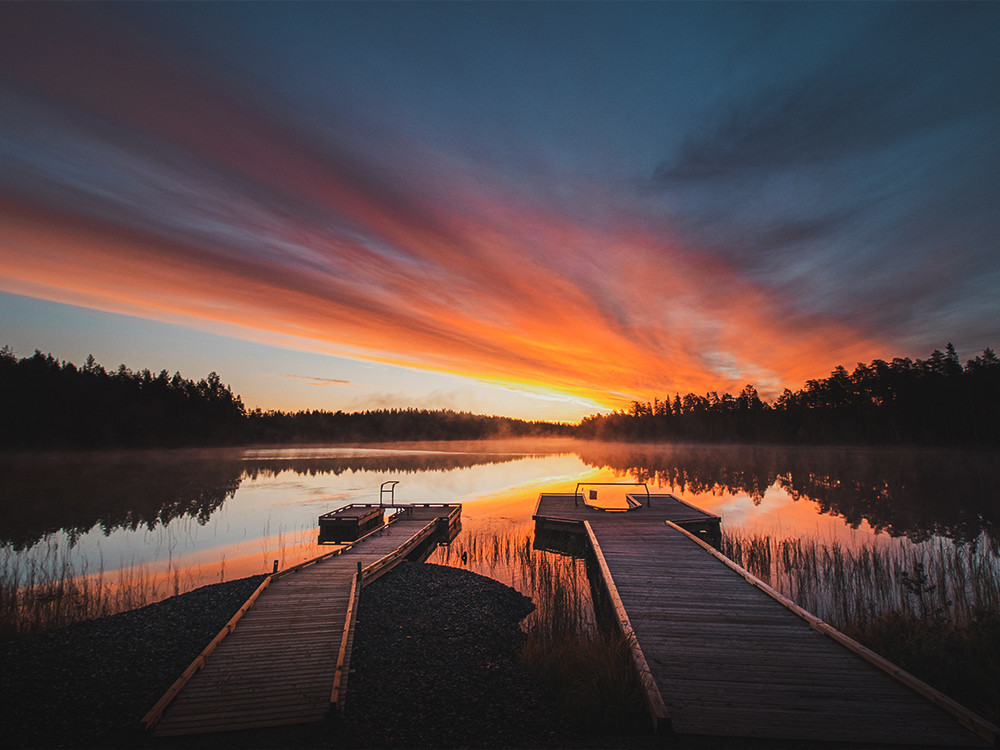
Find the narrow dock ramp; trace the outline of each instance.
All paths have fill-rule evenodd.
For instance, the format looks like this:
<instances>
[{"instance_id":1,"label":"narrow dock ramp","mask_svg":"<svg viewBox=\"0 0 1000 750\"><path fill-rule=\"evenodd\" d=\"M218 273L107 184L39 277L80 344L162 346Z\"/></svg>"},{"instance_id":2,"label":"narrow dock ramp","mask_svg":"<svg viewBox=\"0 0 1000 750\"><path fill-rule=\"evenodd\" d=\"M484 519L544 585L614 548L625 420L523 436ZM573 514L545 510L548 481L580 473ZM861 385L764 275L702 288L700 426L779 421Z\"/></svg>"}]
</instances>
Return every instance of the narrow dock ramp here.
<instances>
[{"instance_id":1,"label":"narrow dock ramp","mask_svg":"<svg viewBox=\"0 0 1000 750\"><path fill-rule=\"evenodd\" d=\"M143 722L158 735L182 735L322 721L333 704L341 703L346 685L357 602L361 586L387 571L461 513L460 505L409 506L388 524L345 549L270 576L250 601L147 715Z\"/></svg>"},{"instance_id":2,"label":"narrow dock ramp","mask_svg":"<svg viewBox=\"0 0 1000 750\"><path fill-rule=\"evenodd\" d=\"M633 661L645 689L648 710L657 728L681 734L951 748L994 745L1000 730L801 609L722 555L706 542L717 533L718 518L668 495L652 495L624 512L606 512L571 494L542 494L535 515L536 531L582 534L595 559L598 585L603 586L620 628L631 645Z\"/></svg>"}]
</instances>

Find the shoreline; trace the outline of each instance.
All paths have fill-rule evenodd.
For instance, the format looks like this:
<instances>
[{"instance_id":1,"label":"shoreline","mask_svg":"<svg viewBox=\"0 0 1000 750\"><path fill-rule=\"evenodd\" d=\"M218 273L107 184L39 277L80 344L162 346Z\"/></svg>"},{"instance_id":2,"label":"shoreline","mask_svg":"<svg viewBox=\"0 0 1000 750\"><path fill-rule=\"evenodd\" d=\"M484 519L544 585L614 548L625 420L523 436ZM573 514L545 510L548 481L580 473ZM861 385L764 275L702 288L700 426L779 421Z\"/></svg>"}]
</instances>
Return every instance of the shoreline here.
<instances>
[{"instance_id":1,"label":"shoreline","mask_svg":"<svg viewBox=\"0 0 1000 750\"><path fill-rule=\"evenodd\" d=\"M366 588L359 605L359 618L345 712L319 724L158 739L142 730L140 719L250 595L263 575L210 585L133 610L0 644L0 659L7 675L18 674L17 680L5 679L0 687L0 746L5 747L425 747L565 747L573 732L558 721L557 708L516 663L516 651L525 637L518 624L534 607L526 597L495 580L456 568L431 564L406 563Z\"/></svg>"},{"instance_id":2,"label":"shoreline","mask_svg":"<svg viewBox=\"0 0 1000 750\"><path fill-rule=\"evenodd\" d=\"M571 725L560 709L560 696L549 695L518 662L518 651L526 637L519 623L534 607L529 598L495 580L463 569L427 563L406 562L365 588L360 601L345 711L316 724L282 726L226 733L157 738L146 732L139 721L251 594L263 575L210 585L133 610L0 644L0 660L7 678L0 683L0 748L114 748L234 750L238 748L386 748L507 748L580 750L613 749L651 750L664 747L693 750L787 750L810 747L836 750L838 743L803 743L743 738L653 735L647 722L618 734L591 734Z\"/></svg>"}]
</instances>

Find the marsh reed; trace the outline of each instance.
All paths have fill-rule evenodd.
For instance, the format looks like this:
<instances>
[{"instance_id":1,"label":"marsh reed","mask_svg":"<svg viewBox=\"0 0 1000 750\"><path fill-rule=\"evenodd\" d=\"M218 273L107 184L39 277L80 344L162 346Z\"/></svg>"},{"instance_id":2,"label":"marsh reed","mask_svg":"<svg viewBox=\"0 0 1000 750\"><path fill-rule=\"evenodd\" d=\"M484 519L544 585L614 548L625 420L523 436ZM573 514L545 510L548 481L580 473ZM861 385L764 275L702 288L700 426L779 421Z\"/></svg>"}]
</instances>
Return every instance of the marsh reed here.
<instances>
[{"instance_id":1,"label":"marsh reed","mask_svg":"<svg viewBox=\"0 0 1000 750\"><path fill-rule=\"evenodd\" d=\"M142 565L126 567L110 573L101 570L91 570L86 560L76 559L63 547L53 541L38 547L37 554L29 558L17 555L8 547L0 548L0 640L7 640L89 619L105 616L140 607L187 587L182 572L172 567L165 575L153 576L147 567Z\"/></svg>"},{"instance_id":2,"label":"marsh reed","mask_svg":"<svg viewBox=\"0 0 1000 750\"><path fill-rule=\"evenodd\" d=\"M808 538L781 538L738 531L723 532L722 552L810 612L995 723L1000 723L1000 543L985 534L973 543L961 544L939 538L917 543L904 539L878 539L854 546Z\"/></svg>"},{"instance_id":3,"label":"marsh reed","mask_svg":"<svg viewBox=\"0 0 1000 750\"><path fill-rule=\"evenodd\" d=\"M598 734L645 732L648 727L641 686L633 668L627 643L619 633L599 626L600 602L595 606L588 577L586 561L582 558L534 548L534 537L532 526L486 527L464 532L448 547L440 548L430 561L466 568L506 583L532 599L536 609L524 620L525 639L518 655L523 668L537 679L549 693L558 697L565 719L578 729Z\"/></svg>"},{"instance_id":4,"label":"marsh reed","mask_svg":"<svg viewBox=\"0 0 1000 750\"><path fill-rule=\"evenodd\" d=\"M995 540L984 536L974 543L960 544L939 538L917 544L904 538L877 539L854 546L845 545L835 540L827 542L809 537L778 538L768 535L728 530L723 533L722 552L806 609L839 628L862 628L891 612L927 619L938 618L961 624L969 622L980 612L1000 610L1000 548Z\"/></svg>"},{"instance_id":5,"label":"marsh reed","mask_svg":"<svg viewBox=\"0 0 1000 750\"><path fill-rule=\"evenodd\" d=\"M487 527L464 531L451 545L439 548L430 561L468 569L503 582L532 599L536 610L523 622L526 632L548 638L560 638L569 634L588 636L597 631L585 560L579 558L533 548L533 534L529 525L495 528Z\"/></svg>"}]
</instances>

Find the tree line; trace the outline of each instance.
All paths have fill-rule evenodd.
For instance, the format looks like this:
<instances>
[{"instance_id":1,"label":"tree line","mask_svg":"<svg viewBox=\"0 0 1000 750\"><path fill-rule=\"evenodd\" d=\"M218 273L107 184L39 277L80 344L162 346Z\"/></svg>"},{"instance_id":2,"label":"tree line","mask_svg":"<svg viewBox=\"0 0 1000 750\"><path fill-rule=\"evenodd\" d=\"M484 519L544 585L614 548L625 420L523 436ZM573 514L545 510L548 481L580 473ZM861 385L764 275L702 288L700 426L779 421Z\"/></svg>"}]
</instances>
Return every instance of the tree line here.
<instances>
[{"instance_id":1,"label":"tree line","mask_svg":"<svg viewBox=\"0 0 1000 750\"><path fill-rule=\"evenodd\" d=\"M230 441L238 436L246 421L245 409L240 398L213 372L198 382L164 370L155 375L147 369L134 372L123 364L109 372L90 355L81 367L36 350L32 356L17 359L9 346L0 350L0 407L3 411L5 427L0 434L0 446L10 448L35 448L128 446L133 447L195 445Z\"/></svg>"},{"instance_id":2,"label":"tree line","mask_svg":"<svg viewBox=\"0 0 1000 750\"><path fill-rule=\"evenodd\" d=\"M377 442L423 440L475 440L522 437L569 436L573 431L573 426L537 421L529 421L508 417L479 415L468 412L406 408L373 410L358 412L335 412L314 410L293 412L254 410L248 413L245 436L248 441L256 443L287 442Z\"/></svg>"},{"instance_id":3,"label":"tree line","mask_svg":"<svg viewBox=\"0 0 1000 750\"><path fill-rule=\"evenodd\" d=\"M123 365L109 372L90 355L81 367L36 350L32 356L18 359L9 347L0 348L0 407L4 416L0 448L145 447L300 442L378 442L402 440L475 440L502 437L554 436L612 440L728 443L1000 445L1000 359L989 347L963 365L951 344L924 360L904 358L859 363L851 373L839 365L828 378L810 380L798 391L787 389L771 403L761 399L756 388L749 384L737 395L715 392L658 398L650 402L633 401L628 409L584 418L577 426L444 410L389 409L354 412L307 410L295 412L249 410L215 372L197 381L166 372L133 371Z\"/></svg>"},{"instance_id":4,"label":"tree line","mask_svg":"<svg viewBox=\"0 0 1000 750\"><path fill-rule=\"evenodd\" d=\"M890 362L878 358L867 365L859 363L852 372L839 365L827 378L810 380L798 391L787 389L771 403L761 399L755 387L749 384L737 395L713 392L703 395L691 393L645 402L633 401L628 410L583 418L577 432L580 437L616 440L648 440L681 442L748 443L982 445L1000 445L1000 360L990 347L963 365L951 343L944 351L936 350L926 359L895 358Z\"/></svg>"},{"instance_id":5,"label":"tree line","mask_svg":"<svg viewBox=\"0 0 1000 750\"><path fill-rule=\"evenodd\" d=\"M90 355L81 367L36 350L32 356L18 359L8 345L0 349L0 403L5 425L0 434L0 448L159 447L297 442L374 442L398 440L471 440L504 437L569 435L572 426L444 410L390 409L351 413L311 410L295 412L249 410L215 372L197 381L164 371L154 374L147 369L133 372L123 364L109 372Z\"/></svg>"}]
</instances>

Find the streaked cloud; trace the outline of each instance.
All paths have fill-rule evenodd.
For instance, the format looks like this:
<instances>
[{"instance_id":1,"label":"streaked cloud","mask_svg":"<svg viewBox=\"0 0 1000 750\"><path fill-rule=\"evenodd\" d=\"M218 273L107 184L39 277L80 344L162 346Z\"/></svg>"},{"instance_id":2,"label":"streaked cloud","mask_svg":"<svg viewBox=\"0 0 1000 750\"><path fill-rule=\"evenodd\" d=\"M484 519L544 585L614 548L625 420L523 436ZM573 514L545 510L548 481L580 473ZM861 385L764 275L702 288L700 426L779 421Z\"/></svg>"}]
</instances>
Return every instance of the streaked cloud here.
<instances>
[{"instance_id":1,"label":"streaked cloud","mask_svg":"<svg viewBox=\"0 0 1000 750\"><path fill-rule=\"evenodd\" d=\"M992 7L967 7L941 25L938 7L859 8L857 28L843 24L844 44L796 42L801 67L789 73L768 56L795 31L819 32L802 8L779 9L757 25L729 24L715 9L665 6L583 7L576 21L559 8L407 7L413 31L384 18L381 7L248 5L243 26L227 25L228 7L117 6L3 6L0 71L0 291L201 329L274 346L499 384L537 400L566 399L579 414L676 392L737 391L748 381L770 396L843 364L898 354L923 355L946 340L976 348L997 343L989 279L1000 281L1000 264L992 252L1000 227L988 199L998 186L996 53L984 34L967 35L997 13ZM712 18L732 39L706 31L699 71L662 63L650 42L617 56L629 33L656 23L689 31ZM564 26L568 36L547 50L547 69L507 63L504 43L490 42L501 60L485 60L474 42L495 26L494 11L504 17L511 51L531 49L532 20L541 38ZM485 82L504 80L494 105L518 104L486 124L462 102L483 100ZM619 83L630 73L640 96L588 109L588 93L627 97ZM742 84L731 91L721 76L713 101L703 93L714 60ZM602 66L583 62L590 50L572 40L605 38ZM675 118L667 136L642 129L664 112ZM442 40L437 52L415 33L422 18ZM648 103L659 82L672 92L673 108ZM435 398L460 408L466 394L441 387ZM382 401L421 401L402 384ZM283 375L312 385L349 385L336 379ZM578 122L592 145L583 149L567 122ZM649 166L657 141L671 144L657 165ZM748 59L745 72L732 69L735 48ZM592 71L593 90L573 78L582 69ZM733 5L735 14L756 19L757 10ZM772 47L755 48L760 33Z\"/></svg>"},{"instance_id":2,"label":"streaked cloud","mask_svg":"<svg viewBox=\"0 0 1000 750\"><path fill-rule=\"evenodd\" d=\"M284 374L279 377L300 381L309 385L325 387L336 386L357 386L358 384L349 380L310 376L291 374Z\"/></svg>"}]
</instances>

